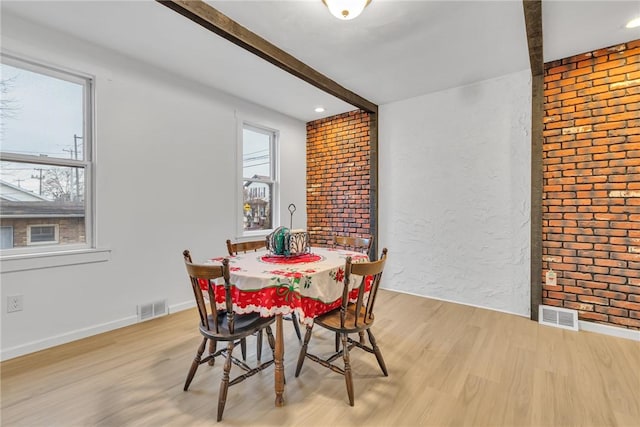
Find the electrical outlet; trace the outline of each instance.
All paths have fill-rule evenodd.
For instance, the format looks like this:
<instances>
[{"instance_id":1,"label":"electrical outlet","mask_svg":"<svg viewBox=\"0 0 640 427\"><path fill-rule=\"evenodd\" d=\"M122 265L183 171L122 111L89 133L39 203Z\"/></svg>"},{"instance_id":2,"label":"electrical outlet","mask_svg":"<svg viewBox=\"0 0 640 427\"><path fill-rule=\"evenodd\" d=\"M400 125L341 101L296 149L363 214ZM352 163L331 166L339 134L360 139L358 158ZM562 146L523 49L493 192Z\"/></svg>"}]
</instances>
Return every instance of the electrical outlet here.
<instances>
[{"instance_id":1,"label":"electrical outlet","mask_svg":"<svg viewBox=\"0 0 640 427\"><path fill-rule=\"evenodd\" d=\"M24 310L23 309L23 295L16 295L12 296L8 296L7 299L7 313L15 312Z\"/></svg>"}]
</instances>

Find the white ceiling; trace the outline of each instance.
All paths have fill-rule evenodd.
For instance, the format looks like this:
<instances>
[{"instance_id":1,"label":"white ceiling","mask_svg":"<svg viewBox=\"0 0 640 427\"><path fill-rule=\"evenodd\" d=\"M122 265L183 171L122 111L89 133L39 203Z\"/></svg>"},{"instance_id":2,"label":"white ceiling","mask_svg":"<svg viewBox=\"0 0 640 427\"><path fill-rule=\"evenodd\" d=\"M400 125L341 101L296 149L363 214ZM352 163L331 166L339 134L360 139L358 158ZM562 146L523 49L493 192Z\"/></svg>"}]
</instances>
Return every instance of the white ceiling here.
<instances>
[{"instance_id":1,"label":"white ceiling","mask_svg":"<svg viewBox=\"0 0 640 427\"><path fill-rule=\"evenodd\" d=\"M274 1L208 0L210 4L241 24L357 94L379 105L482 80L529 68L527 45L521 1L423 1L374 0L361 16L352 21L340 21L331 16L320 0ZM305 83L197 25L169 9L151 0L129 1L28 1L2 0L2 20L17 17L56 29L172 72L181 76L224 91L305 121L353 110L351 106ZM640 1L560 1L544 0L543 5L544 56L547 61L640 38L640 29L629 30L622 27L631 17L640 15ZM312 110L319 105L325 106L327 112L319 114Z\"/></svg>"}]
</instances>

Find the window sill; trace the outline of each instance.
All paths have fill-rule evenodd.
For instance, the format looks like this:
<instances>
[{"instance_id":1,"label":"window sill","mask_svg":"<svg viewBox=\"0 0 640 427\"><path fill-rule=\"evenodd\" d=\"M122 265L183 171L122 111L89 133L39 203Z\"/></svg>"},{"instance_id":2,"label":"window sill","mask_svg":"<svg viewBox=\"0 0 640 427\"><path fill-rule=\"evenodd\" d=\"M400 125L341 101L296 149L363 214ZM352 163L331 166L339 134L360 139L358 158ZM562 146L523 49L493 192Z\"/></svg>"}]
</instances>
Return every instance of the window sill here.
<instances>
[{"instance_id":1,"label":"window sill","mask_svg":"<svg viewBox=\"0 0 640 427\"><path fill-rule=\"evenodd\" d=\"M20 254L4 256L0 259L2 267L1 273L5 273L40 269L64 266L93 263L110 261L111 249L81 249L76 250L42 253Z\"/></svg>"}]
</instances>

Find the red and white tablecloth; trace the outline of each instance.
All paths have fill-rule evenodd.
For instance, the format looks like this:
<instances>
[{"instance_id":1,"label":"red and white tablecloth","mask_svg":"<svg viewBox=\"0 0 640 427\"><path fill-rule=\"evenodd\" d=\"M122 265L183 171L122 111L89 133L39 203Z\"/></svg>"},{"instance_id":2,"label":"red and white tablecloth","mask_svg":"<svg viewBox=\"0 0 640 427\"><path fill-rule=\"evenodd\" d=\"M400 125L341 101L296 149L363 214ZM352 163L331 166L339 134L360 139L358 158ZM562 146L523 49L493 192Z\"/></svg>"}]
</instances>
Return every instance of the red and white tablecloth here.
<instances>
[{"instance_id":1,"label":"red and white tablecloth","mask_svg":"<svg viewBox=\"0 0 640 427\"><path fill-rule=\"evenodd\" d=\"M322 248L312 248L311 253L295 257L283 257L271 256L265 251L252 252L235 256L213 258L207 262L219 263L225 258L229 259L233 299L235 312L242 313L258 312L265 317L277 314L289 314L294 310L301 322L311 326L314 318L340 306L344 282L344 269L347 256L351 256L354 263L369 260L365 254L345 250ZM219 309L224 309L224 288L219 285L216 289L216 302ZM357 287L361 283L362 277L352 276L351 287ZM350 297L355 301L357 289L351 292Z\"/></svg>"}]
</instances>

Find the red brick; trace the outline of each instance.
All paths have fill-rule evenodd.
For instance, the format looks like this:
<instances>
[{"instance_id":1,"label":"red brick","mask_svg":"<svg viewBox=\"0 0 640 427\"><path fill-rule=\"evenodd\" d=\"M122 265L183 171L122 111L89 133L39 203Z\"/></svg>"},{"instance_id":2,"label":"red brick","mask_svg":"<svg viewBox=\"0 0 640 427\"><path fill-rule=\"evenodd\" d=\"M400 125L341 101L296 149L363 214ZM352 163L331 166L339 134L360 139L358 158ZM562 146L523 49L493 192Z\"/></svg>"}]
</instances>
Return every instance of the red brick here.
<instances>
[{"instance_id":1,"label":"red brick","mask_svg":"<svg viewBox=\"0 0 640 427\"><path fill-rule=\"evenodd\" d=\"M599 313L585 312L580 312L579 315L579 319L586 319L596 321L605 322L608 320L608 316L604 314Z\"/></svg>"},{"instance_id":2,"label":"red brick","mask_svg":"<svg viewBox=\"0 0 640 427\"><path fill-rule=\"evenodd\" d=\"M574 294L569 293L557 292L550 291L547 293L549 298L564 300L576 301L576 295Z\"/></svg>"},{"instance_id":3,"label":"red brick","mask_svg":"<svg viewBox=\"0 0 640 427\"><path fill-rule=\"evenodd\" d=\"M640 320L637 320L629 318L612 316L609 316L609 322L625 326L636 328L640 328Z\"/></svg>"},{"instance_id":4,"label":"red brick","mask_svg":"<svg viewBox=\"0 0 640 427\"><path fill-rule=\"evenodd\" d=\"M596 312L603 313L609 315L619 316L624 317L628 317L629 315L629 311L625 309L615 308L610 307L596 306L595 309Z\"/></svg>"},{"instance_id":5,"label":"red brick","mask_svg":"<svg viewBox=\"0 0 640 427\"><path fill-rule=\"evenodd\" d=\"M591 265L578 265L578 271L581 272L595 274L606 274L610 271L608 267L603 267Z\"/></svg>"},{"instance_id":6,"label":"red brick","mask_svg":"<svg viewBox=\"0 0 640 427\"><path fill-rule=\"evenodd\" d=\"M626 261L607 259L595 259L595 264L597 265L610 267L614 267L623 268L627 266Z\"/></svg>"},{"instance_id":7,"label":"red brick","mask_svg":"<svg viewBox=\"0 0 640 427\"><path fill-rule=\"evenodd\" d=\"M623 308L636 311L640 311L640 303L625 301L611 300L611 306Z\"/></svg>"},{"instance_id":8,"label":"red brick","mask_svg":"<svg viewBox=\"0 0 640 427\"><path fill-rule=\"evenodd\" d=\"M615 292L607 290L597 289L593 292L595 296L599 296L605 298L623 301L627 300L627 294L622 292Z\"/></svg>"},{"instance_id":9,"label":"red brick","mask_svg":"<svg viewBox=\"0 0 640 427\"><path fill-rule=\"evenodd\" d=\"M608 283L613 284L625 284L627 280L625 277L618 276L604 275L594 275L594 280Z\"/></svg>"},{"instance_id":10,"label":"red brick","mask_svg":"<svg viewBox=\"0 0 640 427\"><path fill-rule=\"evenodd\" d=\"M593 293L592 289L573 286L564 286L563 288L564 292L569 293L584 295L593 295Z\"/></svg>"},{"instance_id":11,"label":"red brick","mask_svg":"<svg viewBox=\"0 0 640 427\"><path fill-rule=\"evenodd\" d=\"M563 301L563 306L566 308L572 309L580 311L594 311L594 305L592 304L583 303L570 301Z\"/></svg>"},{"instance_id":12,"label":"red brick","mask_svg":"<svg viewBox=\"0 0 640 427\"><path fill-rule=\"evenodd\" d=\"M591 288L598 289L607 289L610 285L607 283L592 281L578 280L577 283L578 286Z\"/></svg>"},{"instance_id":13,"label":"red brick","mask_svg":"<svg viewBox=\"0 0 640 427\"><path fill-rule=\"evenodd\" d=\"M628 251L631 245L640 247L640 197L608 197L611 191L640 191L640 85L625 83L640 78L640 40L562 59L545 65L545 79L548 101L545 105L547 126L544 130L544 220L543 247L545 268L555 265L559 275L558 284L564 289L547 289L542 299L554 305L569 307L580 311L580 318L636 328L632 323L640 320L640 309L608 306L607 301L620 301L640 304L640 254ZM602 298L590 301L567 299L569 293L584 298ZM628 53L628 49L637 49L635 53ZM638 238L638 244L628 240ZM557 74L548 74L552 68Z\"/></svg>"},{"instance_id":14,"label":"red brick","mask_svg":"<svg viewBox=\"0 0 640 427\"><path fill-rule=\"evenodd\" d=\"M544 294L543 297L543 304L551 306L555 306L562 307L562 302L563 301L554 299L546 298Z\"/></svg>"},{"instance_id":15,"label":"red brick","mask_svg":"<svg viewBox=\"0 0 640 427\"><path fill-rule=\"evenodd\" d=\"M609 305L609 301L605 298L586 295L578 295L578 301L600 305Z\"/></svg>"},{"instance_id":16,"label":"red brick","mask_svg":"<svg viewBox=\"0 0 640 427\"><path fill-rule=\"evenodd\" d=\"M612 76L619 74L630 73L628 72L638 71L638 66L636 65L628 65L626 66L614 68L609 70L609 75Z\"/></svg>"},{"instance_id":17,"label":"red brick","mask_svg":"<svg viewBox=\"0 0 640 427\"><path fill-rule=\"evenodd\" d=\"M610 274L623 276L629 278L640 278L640 270L634 269L612 268L610 270Z\"/></svg>"},{"instance_id":18,"label":"red brick","mask_svg":"<svg viewBox=\"0 0 640 427\"><path fill-rule=\"evenodd\" d=\"M640 285L621 285L611 284L610 289L614 291L625 292L623 293L630 294L635 294L640 295Z\"/></svg>"},{"instance_id":19,"label":"red brick","mask_svg":"<svg viewBox=\"0 0 640 427\"><path fill-rule=\"evenodd\" d=\"M308 225L312 244L325 244L331 235L336 232L363 235L369 233L369 151L368 114L360 111L354 111L325 119L321 119L307 124L307 185L309 189L318 186L322 191L307 191Z\"/></svg>"}]
</instances>

